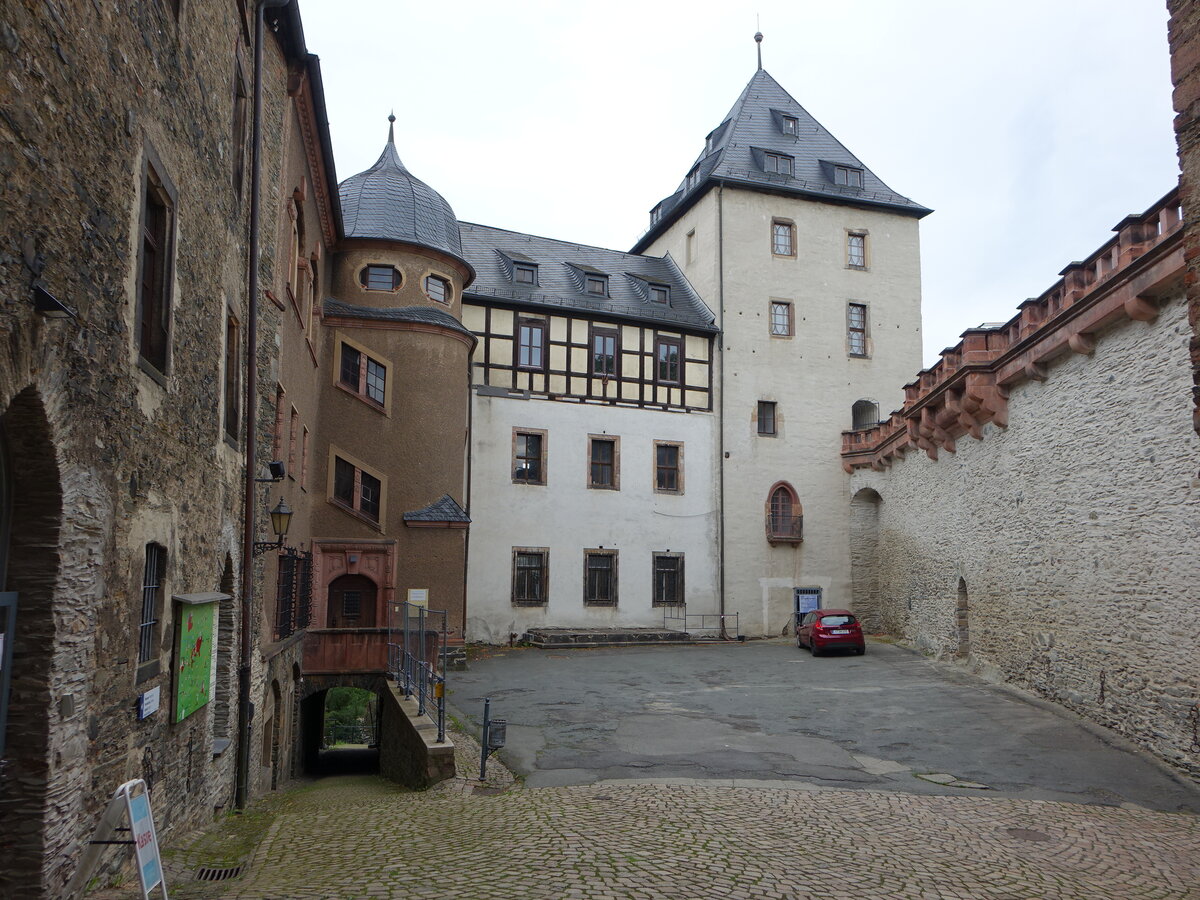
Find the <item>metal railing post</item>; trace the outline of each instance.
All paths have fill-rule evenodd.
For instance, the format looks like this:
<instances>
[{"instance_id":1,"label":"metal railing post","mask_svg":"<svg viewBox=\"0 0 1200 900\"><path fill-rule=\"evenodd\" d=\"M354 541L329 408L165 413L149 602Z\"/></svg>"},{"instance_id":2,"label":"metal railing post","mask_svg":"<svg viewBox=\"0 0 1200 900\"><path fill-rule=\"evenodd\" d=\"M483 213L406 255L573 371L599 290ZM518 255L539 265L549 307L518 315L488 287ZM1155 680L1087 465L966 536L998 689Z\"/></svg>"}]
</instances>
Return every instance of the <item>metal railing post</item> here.
<instances>
[{"instance_id":1,"label":"metal railing post","mask_svg":"<svg viewBox=\"0 0 1200 900\"><path fill-rule=\"evenodd\" d=\"M418 608L418 626L420 646L420 654L418 660L418 665L420 676L418 684L418 715L424 715L426 703L427 681L426 640L426 610L423 606Z\"/></svg>"},{"instance_id":2,"label":"metal railing post","mask_svg":"<svg viewBox=\"0 0 1200 900\"><path fill-rule=\"evenodd\" d=\"M411 680L410 627L409 621L410 617L409 604L405 600L402 604L404 612L404 644L402 662L404 681L404 691L405 699L412 699Z\"/></svg>"},{"instance_id":3,"label":"metal railing post","mask_svg":"<svg viewBox=\"0 0 1200 900\"><path fill-rule=\"evenodd\" d=\"M481 752L480 777L480 781L486 780L486 767L487 763L489 738L490 724L490 698L485 698L484 707Z\"/></svg>"}]
</instances>

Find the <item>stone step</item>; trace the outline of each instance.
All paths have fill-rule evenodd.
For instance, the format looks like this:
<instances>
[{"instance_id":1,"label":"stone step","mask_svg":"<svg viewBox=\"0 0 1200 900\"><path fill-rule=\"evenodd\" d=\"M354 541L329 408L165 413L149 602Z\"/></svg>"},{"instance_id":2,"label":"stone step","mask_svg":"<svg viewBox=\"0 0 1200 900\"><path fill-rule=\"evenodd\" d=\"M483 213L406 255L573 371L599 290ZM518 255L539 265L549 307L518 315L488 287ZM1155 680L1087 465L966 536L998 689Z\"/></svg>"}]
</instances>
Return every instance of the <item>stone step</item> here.
<instances>
[{"instance_id":1,"label":"stone step","mask_svg":"<svg viewBox=\"0 0 1200 900\"><path fill-rule=\"evenodd\" d=\"M653 628L625 628L583 629L548 627L528 629L522 636L522 642L544 649L553 649L693 643L699 638L683 631Z\"/></svg>"}]
</instances>

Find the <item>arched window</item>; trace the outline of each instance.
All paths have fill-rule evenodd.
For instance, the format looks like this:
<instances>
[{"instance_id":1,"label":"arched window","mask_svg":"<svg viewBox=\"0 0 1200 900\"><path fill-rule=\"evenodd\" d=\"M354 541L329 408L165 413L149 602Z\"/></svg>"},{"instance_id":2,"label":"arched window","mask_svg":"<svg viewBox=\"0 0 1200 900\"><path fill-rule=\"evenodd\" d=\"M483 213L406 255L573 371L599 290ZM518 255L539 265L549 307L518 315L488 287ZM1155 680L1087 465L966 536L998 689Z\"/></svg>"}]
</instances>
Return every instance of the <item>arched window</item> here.
<instances>
[{"instance_id":1,"label":"arched window","mask_svg":"<svg viewBox=\"0 0 1200 900\"><path fill-rule=\"evenodd\" d=\"M852 429L857 430L873 427L879 423L879 405L873 401L865 399L860 399L853 404L852 411Z\"/></svg>"},{"instance_id":2,"label":"arched window","mask_svg":"<svg viewBox=\"0 0 1200 900\"><path fill-rule=\"evenodd\" d=\"M797 543L803 540L803 509L794 490L787 482L778 482L770 491L767 505L766 526L768 540L772 542L786 542Z\"/></svg>"}]
</instances>

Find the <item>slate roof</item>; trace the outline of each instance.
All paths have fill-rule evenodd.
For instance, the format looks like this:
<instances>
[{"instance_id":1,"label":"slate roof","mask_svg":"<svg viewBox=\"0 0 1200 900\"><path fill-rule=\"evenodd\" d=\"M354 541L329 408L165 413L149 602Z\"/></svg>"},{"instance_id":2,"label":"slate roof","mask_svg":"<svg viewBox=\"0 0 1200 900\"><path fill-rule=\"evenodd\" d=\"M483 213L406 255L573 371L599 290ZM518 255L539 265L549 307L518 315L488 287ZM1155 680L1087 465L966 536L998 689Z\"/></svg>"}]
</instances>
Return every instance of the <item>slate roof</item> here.
<instances>
[{"instance_id":1,"label":"slate roof","mask_svg":"<svg viewBox=\"0 0 1200 900\"><path fill-rule=\"evenodd\" d=\"M390 128L388 141L378 160L368 169L343 181L339 186L345 237L401 241L437 250L464 262L456 216L447 201L438 193L410 173L399 158Z\"/></svg>"},{"instance_id":2,"label":"slate roof","mask_svg":"<svg viewBox=\"0 0 1200 900\"><path fill-rule=\"evenodd\" d=\"M471 223L460 223L463 251L476 273L476 280L464 293L465 300L496 301L553 311L569 311L591 316L639 321L691 332L716 333L715 316L698 295L670 256L654 257L562 241ZM608 297L585 293L584 282L587 273L608 275ZM513 275L514 261L537 264L537 285L516 282ZM650 301L650 285L666 285L670 291L667 305Z\"/></svg>"},{"instance_id":3,"label":"slate roof","mask_svg":"<svg viewBox=\"0 0 1200 900\"><path fill-rule=\"evenodd\" d=\"M404 513L403 521L454 522L471 523L470 517L454 499L448 494L444 494L440 499L420 509Z\"/></svg>"},{"instance_id":4,"label":"slate roof","mask_svg":"<svg viewBox=\"0 0 1200 900\"><path fill-rule=\"evenodd\" d=\"M760 190L814 197L830 202L884 207L921 218L932 211L893 191L819 123L763 69L757 71L720 125L707 136L705 148L688 172L696 171L691 180L686 176L674 193L657 204L658 218L634 245L634 253L646 247L717 180ZM764 172L763 152L780 153L794 158L793 176ZM862 188L834 184L833 165L842 165L863 169ZM785 134L782 129L783 115L797 119L796 135Z\"/></svg>"},{"instance_id":5,"label":"slate roof","mask_svg":"<svg viewBox=\"0 0 1200 900\"><path fill-rule=\"evenodd\" d=\"M473 334L455 318L443 310L431 307L419 306L397 307L371 307L349 304L332 299L326 299L323 304L324 315L381 321L404 321L438 325L474 338Z\"/></svg>"}]
</instances>

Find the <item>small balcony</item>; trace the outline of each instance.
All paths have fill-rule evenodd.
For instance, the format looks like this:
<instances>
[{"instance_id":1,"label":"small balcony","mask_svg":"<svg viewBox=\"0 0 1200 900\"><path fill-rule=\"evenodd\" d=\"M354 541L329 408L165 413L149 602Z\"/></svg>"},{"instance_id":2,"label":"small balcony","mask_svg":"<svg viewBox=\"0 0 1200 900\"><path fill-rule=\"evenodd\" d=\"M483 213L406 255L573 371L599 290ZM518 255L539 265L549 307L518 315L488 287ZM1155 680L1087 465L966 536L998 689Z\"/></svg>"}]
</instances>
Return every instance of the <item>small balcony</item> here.
<instances>
[{"instance_id":1,"label":"small balcony","mask_svg":"<svg viewBox=\"0 0 1200 900\"><path fill-rule=\"evenodd\" d=\"M803 516L789 516L769 513L766 517L766 533L768 542L772 544L797 544L803 542Z\"/></svg>"}]
</instances>

